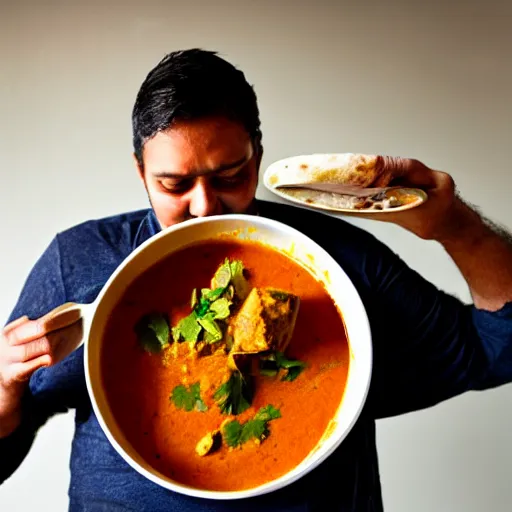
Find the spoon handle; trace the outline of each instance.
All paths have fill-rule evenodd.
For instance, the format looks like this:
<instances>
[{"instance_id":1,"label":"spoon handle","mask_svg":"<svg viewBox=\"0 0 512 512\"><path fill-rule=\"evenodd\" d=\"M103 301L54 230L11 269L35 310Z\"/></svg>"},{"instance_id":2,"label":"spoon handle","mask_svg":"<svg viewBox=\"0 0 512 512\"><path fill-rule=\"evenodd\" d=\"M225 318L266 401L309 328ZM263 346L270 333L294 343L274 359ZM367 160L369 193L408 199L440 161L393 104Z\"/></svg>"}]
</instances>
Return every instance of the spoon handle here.
<instances>
[{"instance_id":1,"label":"spoon handle","mask_svg":"<svg viewBox=\"0 0 512 512\"><path fill-rule=\"evenodd\" d=\"M390 190L399 188L401 187L389 187L365 188L354 186L335 183L329 183L324 182L320 183L303 183L279 185L275 188L300 188L333 193L345 195L349 195L359 197L371 197Z\"/></svg>"}]
</instances>

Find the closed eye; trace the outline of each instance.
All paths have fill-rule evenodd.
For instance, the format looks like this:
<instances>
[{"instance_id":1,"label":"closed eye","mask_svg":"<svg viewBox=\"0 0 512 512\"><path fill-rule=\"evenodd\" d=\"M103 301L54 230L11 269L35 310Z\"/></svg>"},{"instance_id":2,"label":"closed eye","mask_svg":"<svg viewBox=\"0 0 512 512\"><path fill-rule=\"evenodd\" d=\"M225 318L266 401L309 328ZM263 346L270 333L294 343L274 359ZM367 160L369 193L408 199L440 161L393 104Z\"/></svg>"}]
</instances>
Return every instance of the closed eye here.
<instances>
[{"instance_id":1,"label":"closed eye","mask_svg":"<svg viewBox=\"0 0 512 512\"><path fill-rule=\"evenodd\" d=\"M194 179L185 179L177 181L172 179L163 179L158 181L162 188L167 192L175 194L181 194L186 192L193 187Z\"/></svg>"},{"instance_id":2,"label":"closed eye","mask_svg":"<svg viewBox=\"0 0 512 512\"><path fill-rule=\"evenodd\" d=\"M241 184L245 181L247 176L248 166L242 168L235 171L231 171L224 173L220 173L212 177L212 183L214 187L219 188L226 188L235 187Z\"/></svg>"}]
</instances>

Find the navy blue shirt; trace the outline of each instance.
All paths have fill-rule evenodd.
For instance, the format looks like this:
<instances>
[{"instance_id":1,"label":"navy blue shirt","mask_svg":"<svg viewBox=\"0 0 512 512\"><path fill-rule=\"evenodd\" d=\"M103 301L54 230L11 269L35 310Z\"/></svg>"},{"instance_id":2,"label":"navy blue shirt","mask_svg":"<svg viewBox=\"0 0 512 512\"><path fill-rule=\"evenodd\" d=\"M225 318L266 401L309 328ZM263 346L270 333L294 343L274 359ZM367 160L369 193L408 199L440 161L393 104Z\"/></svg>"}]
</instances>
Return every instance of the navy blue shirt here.
<instances>
[{"instance_id":1,"label":"navy blue shirt","mask_svg":"<svg viewBox=\"0 0 512 512\"><path fill-rule=\"evenodd\" d=\"M345 512L383 511L375 436L375 420L428 407L467 391L491 388L512 381L512 302L495 313L478 310L439 290L410 268L394 253L370 234L344 221L313 212L284 205L258 201L259 215L278 220L298 229L324 247L339 263L354 283L368 312L373 336L374 365L370 390L366 404L356 425L337 451L315 470L285 489L260 497L232 502L203 500L173 493L150 482L129 467L110 445L92 410L85 383L82 347L54 366L36 371L30 381L22 424L12 435L0 441L0 484L13 473L26 455L39 428L54 414L74 409L76 426L71 451L70 511L213 512L243 510L249 511L290 512L325 510ZM9 320L25 315L36 319L64 302L90 303L94 300L111 274L130 252L161 229L152 210L142 210L81 224L57 235L31 271ZM400 330L389 329L389 325L401 325Z\"/></svg>"}]
</instances>

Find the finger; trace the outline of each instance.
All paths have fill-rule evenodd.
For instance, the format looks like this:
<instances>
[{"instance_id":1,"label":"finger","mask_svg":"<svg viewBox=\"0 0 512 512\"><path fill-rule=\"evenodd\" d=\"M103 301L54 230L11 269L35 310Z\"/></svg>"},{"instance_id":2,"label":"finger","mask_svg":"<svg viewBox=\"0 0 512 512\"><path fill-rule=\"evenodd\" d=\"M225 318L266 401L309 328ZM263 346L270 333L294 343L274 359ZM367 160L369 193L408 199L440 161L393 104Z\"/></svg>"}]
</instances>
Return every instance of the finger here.
<instances>
[{"instance_id":1,"label":"finger","mask_svg":"<svg viewBox=\"0 0 512 512\"><path fill-rule=\"evenodd\" d=\"M377 160L377 166L380 176L376 182L376 187L378 181L387 180L389 185L389 177L391 177L392 184L400 184L424 188L432 188L436 186L436 181L435 172L426 166L420 161L413 159L399 157L385 156L379 156Z\"/></svg>"},{"instance_id":2,"label":"finger","mask_svg":"<svg viewBox=\"0 0 512 512\"><path fill-rule=\"evenodd\" d=\"M20 382L28 380L35 371L40 368L49 366L52 364L52 360L51 356L47 355L43 355L39 357L26 362L21 363L17 363L12 365L11 382Z\"/></svg>"},{"instance_id":3,"label":"finger","mask_svg":"<svg viewBox=\"0 0 512 512\"><path fill-rule=\"evenodd\" d=\"M54 309L39 319L40 324L43 325L47 332L57 331L58 330L70 326L81 318L81 310L70 306L74 306L74 304L66 303Z\"/></svg>"},{"instance_id":4,"label":"finger","mask_svg":"<svg viewBox=\"0 0 512 512\"><path fill-rule=\"evenodd\" d=\"M52 358L54 363L60 361L66 357L77 348L83 338L83 321L78 321L70 326L48 335L52 349Z\"/></svg>"},{"instance_id":5,"label":"finger","mask_svg":"<svg viewBox=\"0 0 512 512\"><path fill-rule=\"evenodd\" d=\"M42 337L46 334L44 324L37 320L21 323L4 334L8 342L12 346L20 345Z\"/></svg>"},{"instance_id":6,"label":"finger","mask_svg":"<svg viewBox=\"0 0 512 512\"><path fill-rule=\"evenodd\" d=\"M23 316L6 325L3 329L3 333L6 334L15 328L22 324L27 322L29 320L28 316Z\"/></svg>"},{"instance_id":7,"label":"finger","mask_svg":"<svg viewBox=\"0 0 512 512\"><path fill-rule=\"evenodd\" d=\"M45 336L36 340L11 347L9 354L9 359L13 362L26 362L37 358L46 354L51 355L52 346L49 338Z\"/></svg>"}]
</instances>

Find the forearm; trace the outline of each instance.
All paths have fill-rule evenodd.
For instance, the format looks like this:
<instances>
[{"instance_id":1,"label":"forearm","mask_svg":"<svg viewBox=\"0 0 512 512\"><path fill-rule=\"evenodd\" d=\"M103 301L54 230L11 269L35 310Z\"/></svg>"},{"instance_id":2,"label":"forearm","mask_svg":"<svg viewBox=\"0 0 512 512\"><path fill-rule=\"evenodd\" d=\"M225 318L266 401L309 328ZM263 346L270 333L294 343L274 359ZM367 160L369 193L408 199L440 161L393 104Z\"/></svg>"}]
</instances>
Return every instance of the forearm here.
<instances>
[{"instance_id":1,"label":"forearm","mask_svg":"<svg viewBox=\"0 0 512 512\"><path fill-rule=\"evenodd\" d=\"M21 423L22 413L20 409L10 413L10 414L4 417L0 417L0 440L7 437L13 433L17 429Z\"/></svg>"},{"instance_id":2,"label":"forearm","mask_svg":"<svg viewBox=\"0 0 512 512\"><path fill-rule=\"evenodd\" d=\"M32 396L27 392L18 411L13 411L8 417L4 418L0 430L0 484L12 475L21 464L28 453L33 443L37 431L39 427L43 422L37 413L37 408L34 407Z\"/></svg>"},{"instance_id":3,"label":"forearm","mask_svg":"<svg viewBox=\"0 0 512 512\"><path fill-rule=\"evenodd\" d=\"M496 311L500 309L508 302L512 301L512 236L504 230L483 219L480 215L461 200L457 198L454 203L452 214L445 233L439 241L454 261L468 284L476 308L492 311Z\"/></svg>"},{"instance_id":4,"label":"forearm","mask_svg":"<svg viewBox=\"0 0 512 512\"><path fill-rule=\"evenodd\" d=\"M0 382L0 439L7 437L18 428L22 420L24 397L27 393L28 382L16 382L7 387L3 386L2 382Z\"/></svg>"},{"instance_id":5,"label":"forearm","mask_svg":"<svg viewBox=\"0 0 512 512\"><path fill-rule=\"evenodd\" d=\"M7 437L0 439L0 485L15 472L27 455L33 443L35 436L35 432L30 425L21 424Z\"/></svg>"}]
</instances>

